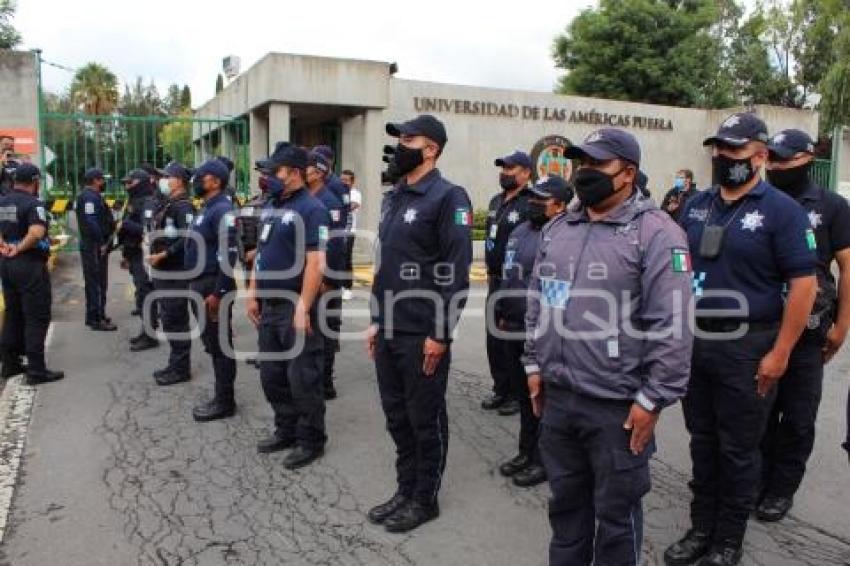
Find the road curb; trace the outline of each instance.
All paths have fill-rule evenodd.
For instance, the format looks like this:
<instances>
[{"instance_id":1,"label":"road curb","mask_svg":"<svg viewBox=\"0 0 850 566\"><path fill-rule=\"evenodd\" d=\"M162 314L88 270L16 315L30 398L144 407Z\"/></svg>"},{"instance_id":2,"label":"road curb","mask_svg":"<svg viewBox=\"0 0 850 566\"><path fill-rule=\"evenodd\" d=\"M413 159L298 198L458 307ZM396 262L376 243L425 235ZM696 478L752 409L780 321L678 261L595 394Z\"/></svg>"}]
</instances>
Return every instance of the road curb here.
<instances>
[{"instance_id":1,"label":"road curb","mask_svg":"<svg viewBox=\"0 0 850 566\"><path fill-rule=\"evenodd\" d=\"M8 521L18 478L23 451L35 396L35 388L22 383L22 375L7 380L5 386L0 393L0 543L1 545L8 530Z\"/></svg>"}]
</instances>

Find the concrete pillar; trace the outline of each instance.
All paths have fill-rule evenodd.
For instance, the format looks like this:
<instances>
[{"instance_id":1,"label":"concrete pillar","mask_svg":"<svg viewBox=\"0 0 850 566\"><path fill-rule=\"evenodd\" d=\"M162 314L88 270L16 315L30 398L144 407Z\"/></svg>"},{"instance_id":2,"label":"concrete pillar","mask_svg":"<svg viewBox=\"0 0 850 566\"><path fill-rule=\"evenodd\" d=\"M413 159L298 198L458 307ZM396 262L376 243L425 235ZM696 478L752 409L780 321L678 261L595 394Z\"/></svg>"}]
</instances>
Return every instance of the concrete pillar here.
<instances>
[{"instance_id":1,"label":"concrete pillar","mask_svg":"<svg viewBox=\"0 0 850 566\"><path fill-rule=\"evenodd\" d=\"M358 240L357 259L361 261L366 260L371 260L371 246L367 246L367 242L373 242L377 237L377 230L382 196L384 189L380 183L381 171L386 167L382 160L382 151L385 134L385 123L383 111L378 109L370 109L365 112L363 122L362 151L361 149L362 162L356 171L358 179L357 184L362 194L362 201L358 223L358 230L368 230L371 234L368 240L364 237Z\"/></svg>"},{"instance_id":2,"label":"concrete pillar","mask_svg":"<svg viewBox=\"0 0 850 566\"><path fill-rule=\"evenodd\" d=\"M249 158L251 170L250 177L251 186L249 191L252 193L257 191L259 176L258 172L254 170L254 163L259 160L266 158L269 154L269 119L264 112L254 108L249 115Z\"/></svg>"},{"instance_id":3,"label":"concrete pillar","mask_svg":"<svg viewBox=\"0 0 850 566\"><path fill-rule=\"evenodd\" d=\"M219 133L221 137L220 154L229 158L234 161L235 167L234 171L231 175L230 182L232 186L236 187L236 169L241 166L237 158L237 153L236 138L234 128L229 126L221 126L219 129Z\"/></svg>"},{"instance_id":4,"label":"concrete pillar","mask_svg":"<svg viewBox=\"0 0 850 566\"><path fill-rule=\"evenodd\" d=\"M268 146L270 151L273 149L275 144L280 141L289 141L291 135L290 128L291 114L289 105L284 103L271 102L268 108L268 137L269 141Z\"/></svg>"}]
</instances>

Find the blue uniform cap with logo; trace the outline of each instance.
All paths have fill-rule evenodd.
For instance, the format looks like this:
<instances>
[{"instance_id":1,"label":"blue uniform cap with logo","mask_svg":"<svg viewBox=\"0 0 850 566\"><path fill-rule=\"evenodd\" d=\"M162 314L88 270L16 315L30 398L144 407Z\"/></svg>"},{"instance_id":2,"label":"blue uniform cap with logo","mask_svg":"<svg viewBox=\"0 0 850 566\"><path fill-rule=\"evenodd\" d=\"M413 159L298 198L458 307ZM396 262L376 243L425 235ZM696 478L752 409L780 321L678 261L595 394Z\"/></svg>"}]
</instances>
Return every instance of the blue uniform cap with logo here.
<instances>
[{"instance_id":1,"label":"blue uniform cap with logo","mask_svg":"<svg viewBox=\"0 0 850 566\"><path fill-rule=\"evenodd\" d=\"M559 176L542 177L538 182L534 184L531 190L534 196L544 199L548 199L553 198L561 202L568 203L572 198L573 194L573 190L571 186L566 180Z\"/></svg>"},{"instance_id":2,"label":"blue uniform cap with logo","mask_svg":"<svg viewBox=\"0 0 850 566\"><path fill-rule=\"evenodd\" d=\"M145 171L141 169L133 169L124 177L121 180L122 183L126 183L134 180L145 181L150 181L150 175Z\"/></svg>"},{"instance_id":3,"label":"blue uniform cap with logo","mask_svg":"<svg viewBox=\"0 0 850 566\"><path fill-rule=\"evenodd\" d=\"M14 181L21 183L31 183L40 179L41 175L39 168L33 164L25 162L16 168L14 174Z\"/></svg>"},{"instance_id":4,"label":"blue uniform cap with logo","mask_svg":"<svg viewBox=\"0 0 850 566\"><path fill-rule=\"evenodd\" d=\"M192 170L184 166L178 162L173 161L165 166L164 172L166 177L170 177L179 178L187 182L192 176Z\"/></svg>"},{"instance_id":5,"label":"blue uniform cap with logo","mask_svg":"<svg viewBox=\"0 0 850 566\"><path fill-rule=\"evenodd\" d=\"M496 159L494 162L495 166L500 167L509 167L520 166L527 169L532 169L533 167L531 159L528 154L519 150L517 150L510 155Z\"/></svg>"},{"instance_id":6,"label":"blue uniform cap with logo","mask_svg":"<svg viewBox=\"0 0 850 566\"><path fill-rule=\"evenodd\" d=\"M195 179L200 180L207 174L219 179L224 186L229 180L230 175L226 165L219 160L215 158L207 161L197 168L194 175Z\"/></svg>"},{"instance_id":7,"label":"blue uniform cap with logo","mask_svg":"<svg viewBox=\"0 0 850 566\"><path fill-rule=\"evenodd\" d=\"M323 154L319 153L315 150L309 154L309 158L308 165L314 167L326 175L330 170L330 162Z\"/></svg>"},{"instance_id":8,"label":"blue uniform cap with logo","mask_svg":"<svg viewBox=\"0 0 850 566\"><path fill-rule=\"evenodd\" d=\"M324 157L328 162L332 162L335 158L335 153L331 147L327 145L318 145L313 148L311 153L317 153Z\"/></svg>"},{"instance_id":9,"label":"blue uniform cap with logo","mask_svg":"<svg viewBox=\"0 0 850 566\"><path fill-rule=\"evenodd\" d=\"M419 136L423 136L435 142L442 150L447 142L447 136L445 128L442 122L432 115L421 115L409 121L400 123L386 123L386 130L387 134L393 137L399 137L403 135Z\"/></svg>"},{"instance_id":10,"label":"blue uniform cap with logo","mask_svg":"<svg viewBox=\"0 0 850 566\"><path fill-rule=\"evenodd\" d=\"M598 161L609 161L615 159L623 159L639 167L641 154L639 145L635 137L626 131L615 128L603 128L591 133L582 144L569 147L564 153L567 158L574 159L586 156Z\"/></svg>"},{"instance_id":11,"label":"blue uniform cap with logo","mask_svg":"<svg viewBox=\"0 0 850 566\"><path fill-rule=\"evenodd\" d=\"M792 158L799 153L804 153L815 154L814 142L808 134L798 129L787 129L781 131L775 135L771 139L768 144L771 159L787 160Z\"/></svg>"},{"instance_id":12,"label":"blue uniform cap with logo","mask_svg":"<svg viewBox=\"0 0 850 566\"><path fill-rule=\"evenodd\" d=\"M96 167L92 167L87 169L84 174L84 182L90 182L97 179L102 179L105 177L104 173L102 169Z\"/></svg>"},{"instance_id":13,"label":"blue uniform cap with logo","mask_svg":"<svg viewBox=\"0 0 850 566\"><path fill-rule=\"evenodd\" d=\"M257 169L264 172L274 172L278 167L287 166L300 169L306 169L309 160L307 151L288 142L278 142L272 154L267 159L256 162Z\"/></svg>"},{"instance_id":14,"label":"blue uniform cap with logo","mask_svg":"<svg viewBox=\"0 0 850 566\"><path fill-rule=\"evenodd\" d=\"M766 124L754 114L748 112L734 113L725 119L721 124L716 134L705 139L702 145L707 146L720 144L735 147L741 147L752 141L757 141L765 143L769 141L768 132Z\"/></svg>"}]
</instances>

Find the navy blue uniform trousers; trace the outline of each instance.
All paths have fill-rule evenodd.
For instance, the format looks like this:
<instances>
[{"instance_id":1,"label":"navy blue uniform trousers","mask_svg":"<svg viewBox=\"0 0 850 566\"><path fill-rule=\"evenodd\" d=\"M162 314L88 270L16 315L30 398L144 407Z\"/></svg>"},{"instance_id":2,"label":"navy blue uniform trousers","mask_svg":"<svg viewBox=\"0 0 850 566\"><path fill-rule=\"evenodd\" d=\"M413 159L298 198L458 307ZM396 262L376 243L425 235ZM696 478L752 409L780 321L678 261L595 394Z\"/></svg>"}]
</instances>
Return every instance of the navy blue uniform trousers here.
<instances>
[{"instance_id":1,"label":"navy blue uniform trousers","mask_svg":"<svg viewBox=\"0 0 850 566\"><path fill-rule=\"evenodd\" d=\"M157 300L159 307L162 329L166 333L170 348L167 368L182 374L190 372L191 341L179 335L187 335L190 330L190 300L185 293L189 286L187 280L153 279L156 291L166 293ZM181 294L169 294L173 292Z\"/></svg>"},{"instance_id":2,"label":"navy blue uniform trousers","mask_svg":"<svg viewBox=\"0 0 850 566\"><path fill-rule=\"evenodd\" d=\"M220 313L218 320L214 321L206 315L206 323L202 329L201 338L206 352L211 356L214 373L215 384L214 393L216 399L225 403L234 403L234 385L236 374L236 363L234 359L224 353L219 335L221 326L225 326L225 338L231 349L233 344L232 321L232 303L229 308ZM189 288L203 299L212 294L215 289L218 277L214 274L201 276L190 283ZM200 321L197 302L192 301L191 305L196 319Z\"/></svg>"}]
</instances>

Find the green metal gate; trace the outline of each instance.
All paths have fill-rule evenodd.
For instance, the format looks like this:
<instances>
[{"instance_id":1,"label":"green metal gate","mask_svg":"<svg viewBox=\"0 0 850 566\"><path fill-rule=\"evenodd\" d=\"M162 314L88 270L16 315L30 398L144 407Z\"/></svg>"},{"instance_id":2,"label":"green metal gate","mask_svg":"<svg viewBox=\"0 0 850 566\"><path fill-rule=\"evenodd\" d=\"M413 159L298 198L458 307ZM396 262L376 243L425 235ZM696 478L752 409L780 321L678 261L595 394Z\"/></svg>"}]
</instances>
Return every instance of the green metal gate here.
<instances>
[{"instance_id":1,"label":"green metal gate","mask_svg":"<svg viewBox=\"0 0 850 566\"><path fill-rule=\"evenodd\" d=\"M820 159L816 159L814 162L810 172L810 177L819 185L830 190L836 190L833 185L832 164L832 160Z\"/></svg>"},{"instance_id":2,"label":"green metal gate","mask_svg":"<svg viewBox=\"0 0 850 566\"><path fill-rule=\"evenodd\" d=\"M127 196L120 181L129 171L144 163L161 169L172 160L190 167L196 166L206 159L220 155L228 156L235 163L233 182L238 195L244 198L249 192L249 142L247 121L243 119L218 119L172 116L137 116L66 114L45 112L40 115L41 151L46 177L43 196L53 217L52 236L63 236L65 250L76 249L74 222L69 222L74 198L83 187L83 176L86 169L95 166L103 169L108 180L104 195L110 204L119 208Z\"/></svg>"}]
</instances>

